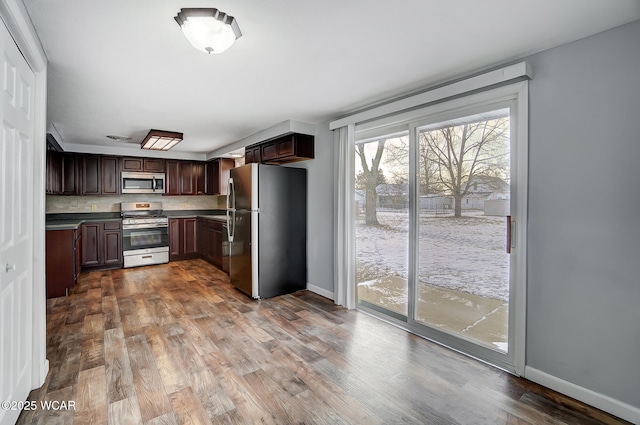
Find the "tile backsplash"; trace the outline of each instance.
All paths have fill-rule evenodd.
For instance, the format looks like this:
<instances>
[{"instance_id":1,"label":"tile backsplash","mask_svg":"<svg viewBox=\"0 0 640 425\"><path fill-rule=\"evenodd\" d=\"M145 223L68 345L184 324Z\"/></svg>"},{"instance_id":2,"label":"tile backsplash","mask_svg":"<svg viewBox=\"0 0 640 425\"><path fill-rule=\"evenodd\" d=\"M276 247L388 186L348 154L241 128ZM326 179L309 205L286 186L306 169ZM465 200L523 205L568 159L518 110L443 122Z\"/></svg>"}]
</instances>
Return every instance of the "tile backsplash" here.
<instances>
[{"instance_id":1,"label":"tile backsplash","mask_svg":"<svg viewBox=\"0 0 640 425\"><path fill-rule=\"evenodd\" d=\"M112 196L66 196L46 195L46 213L50 214L65 213L110 212L120 212L120 203L125 202L147 201L152 202L162 202L164 210L191 210L222 209L226 209L226 196L222 195L216 196L209 196L205 195L195 196L173 196L151 195L130 195Z\"/></svg>"}]
</instances>

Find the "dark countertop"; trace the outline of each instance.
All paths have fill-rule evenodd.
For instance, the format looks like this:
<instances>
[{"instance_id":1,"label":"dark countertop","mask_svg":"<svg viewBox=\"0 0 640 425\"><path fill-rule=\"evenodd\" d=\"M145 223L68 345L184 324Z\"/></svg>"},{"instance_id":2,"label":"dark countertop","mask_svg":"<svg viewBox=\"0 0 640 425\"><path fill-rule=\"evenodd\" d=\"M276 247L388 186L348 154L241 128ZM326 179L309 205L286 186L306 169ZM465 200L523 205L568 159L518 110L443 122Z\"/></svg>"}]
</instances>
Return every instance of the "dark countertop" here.
<instances>
[{"instance_id":1,"label":"dark countertop","mask_svg":"<svg viewBox=\"0 0 640 425\"><path fill-rule=\"evenodd\" d=\"M165 210L164 213L170 218L191 218L201 216L207 216L226 215L226 210L222 209L215 209L211 210Z\"/></svg>"},{"instance_id":2,"label":"dark countertop","mask_svg":"<svg viewBox=\"0 0 640 425\"><path fill-rule=\"evenodd\" d=\"M79 228L84 223L88 222L121 221L120 212L98 212L94 213L68 213L46 214L45 230L74 230Z\"/></svg>"},{"instance_id":3,"label":"dark countertop","mask_svg":"<svg viewBox=\"0 0 640 425\"><path fill-rule=\"evenodd\" d=\"M203 218L208 220L212 220L219 221L225 223L227 223L227 218L226 214L224 215L199 215L198 218Z\"/></svg>"},{"instance_id":4,"label":"dark countertop","mask_svg":"<svg viewBox=\"0 0 640 425\"><path fill-rule=\"evenodd\" d=\"M45 227L46 230L74 230L79 228L83 223L92 222L117 221L121 221L121 218L87 218L65 219L46 220Z\"/></svg>"},{"instance_id":5,"label":"dark countertop","mask_svg":"<svg viewBox=\"0 0 640 425\"><path fill-rule=\"evenodd\" d=\"M96 212L94 213L52 213L46 214L46 222L64 220L103 220L120 219L121 217L120 212Z\"/></svg>"},{"instance_id":6,"label":"dark countertop","mask_svg":"<svg viewBox=\"0 0 640 425\"><path fill-rule=\"evenodd\" d=\"M46 214L45 230L74 230L79 228L83 223L90 222L115 221L120 221L121 217L120 212L98 212L94 213L68 213ZM226 222L226 210L170 210L163 212L170 218L187 218L200 217L222 221Z\"/></svg>"}]
</instances>

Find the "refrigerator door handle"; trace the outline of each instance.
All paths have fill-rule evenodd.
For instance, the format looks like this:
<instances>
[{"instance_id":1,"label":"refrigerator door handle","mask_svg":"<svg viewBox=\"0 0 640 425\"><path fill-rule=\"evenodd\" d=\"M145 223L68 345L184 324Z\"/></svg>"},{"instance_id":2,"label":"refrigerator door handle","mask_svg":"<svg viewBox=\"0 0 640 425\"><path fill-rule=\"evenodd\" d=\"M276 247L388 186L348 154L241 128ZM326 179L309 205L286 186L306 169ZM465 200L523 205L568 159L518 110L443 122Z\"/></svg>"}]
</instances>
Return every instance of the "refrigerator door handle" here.
<instances>
[{"instance_id":1,"label":"refrigerator door handle","mask_svg":"<svg viewBox=\"0 0 640 425\"><path fill-rule=\"evenodd\" d=\"M230 178L228 179L227 188L226 207L227 211L229 211L230 205L231 190L232 184L232 178Z\"/></svg>"},{"instance_id":2,"label":"refrigerator door handle","mask_svg":"<svg viewBox=\"0 0 640 425\"><path fill-rule=\"evenodd\" d=\"M227 209L230 209L235 210L236 206L235 193L235 186L233 178L229 178L228 182Z\"/></svg>"},{"instance_id":3,"label":"refrigerator door handle","mask_svg":"<svg viewBox=\"0 0 640 425\"><path fill-rule=\"evenodd\" d=\"M233 242L234 235L235 231L235 190L234 181L231 177L228 179L227 202L227 235L229 243Z\"/></svg>"},{"instance_id":4,"label":"refrigerator door handle","mask_svg":"<svg viewBox=\"0 0 640 425\"><path fill-rule=\"evenodd\" d=\"M229 195L227 195L227 211L226 215L227 219L227 225L222 227L224 228L226 227L226 231L227 241L232 241L232 237L230 227L231 222L230 219L231 216L230 215L229 204L228 199Z\"/></svg>"}]
</instances>

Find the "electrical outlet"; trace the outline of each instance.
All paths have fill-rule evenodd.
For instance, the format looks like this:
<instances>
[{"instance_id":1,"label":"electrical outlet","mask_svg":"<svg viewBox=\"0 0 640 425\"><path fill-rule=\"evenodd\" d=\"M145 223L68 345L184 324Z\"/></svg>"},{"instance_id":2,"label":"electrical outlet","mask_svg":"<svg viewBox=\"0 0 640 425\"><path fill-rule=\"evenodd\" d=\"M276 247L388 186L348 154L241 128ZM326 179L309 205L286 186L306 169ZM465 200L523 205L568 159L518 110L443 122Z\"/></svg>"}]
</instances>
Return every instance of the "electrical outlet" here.
<instances>
[{"instance_id":1,"label":"electrical outlet","mask_svg":"<svg viewBox=\"0 0 640 425\"><path fill-rule=\"evenodd\" d=\"M97 209L97 205L95 204L91 204L91 209L92 211L96 211Z\"/></svg>"},{"instance_id":2,"label":"electrical outlet","mask_svg":"<svg viewBox=\"0 0 640 425\"><path fill-rule=\"evenodd\" d=\"M187 208L187 203L182 203L182 208Z\"/></svg>"}]
</instances>

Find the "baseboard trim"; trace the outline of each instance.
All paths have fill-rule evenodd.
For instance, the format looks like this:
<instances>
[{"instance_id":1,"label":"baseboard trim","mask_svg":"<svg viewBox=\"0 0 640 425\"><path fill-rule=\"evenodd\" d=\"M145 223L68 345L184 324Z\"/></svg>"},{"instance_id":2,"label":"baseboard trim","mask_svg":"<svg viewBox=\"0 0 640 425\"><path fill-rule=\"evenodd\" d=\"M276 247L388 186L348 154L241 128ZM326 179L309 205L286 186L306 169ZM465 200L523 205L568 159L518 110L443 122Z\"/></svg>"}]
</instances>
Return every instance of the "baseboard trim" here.
<instances>
[{"instance_id":1,"label":"baseboard trim","mask_svg":"<svg viewBox=\"0 0 640 425\"><path fill-rule=\"evenodd\" d=\"M307 283L307 290L308 290L324 297L329 299L335 302L334 293L323 288Z\"/></svg>"},{"instance_id":2,"label":"baseboard trim","mask_svg":"<svg viewBox=\"0 0 640 425\"><path fill-rule=\"evenodd\" d=\"M524 377L527 379L564 394L611 414L633 423L640 423L640 408L638 408L606 395L598 393L564 380L526 365Z\"/></svg>"},{"instance_id":3,"label":"baseboard trim","mask_svg":"<svg viewBox=\"0 0 640 425\"><path fill-rule=\"evenodd\" d=\"M49 370L50 364L48 359L45 359L44 362L43 366L40 372L41 372L39 378L39 386L36 388L39 388L44 384L48 374Z\"/></svg>"}]
</instances>

